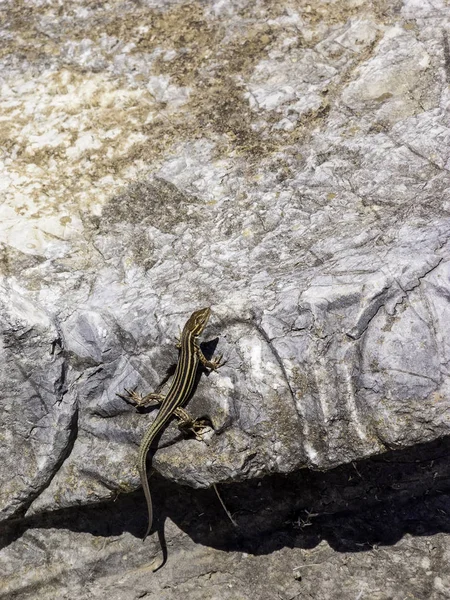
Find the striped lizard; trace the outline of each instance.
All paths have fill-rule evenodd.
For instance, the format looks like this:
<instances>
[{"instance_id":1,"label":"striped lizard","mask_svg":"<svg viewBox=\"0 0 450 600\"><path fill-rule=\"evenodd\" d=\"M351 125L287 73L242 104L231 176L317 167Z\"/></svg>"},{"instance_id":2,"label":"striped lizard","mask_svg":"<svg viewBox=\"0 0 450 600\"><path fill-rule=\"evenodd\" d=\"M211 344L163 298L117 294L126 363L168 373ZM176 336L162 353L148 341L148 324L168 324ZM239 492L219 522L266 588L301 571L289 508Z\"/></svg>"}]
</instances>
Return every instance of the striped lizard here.
<instances>
[{"instance_id":1,"label":"striped lizard","mask_svg":"<svg viewBox=\"0 0 450 600\"><path fill-rule=\"evenodd\" d=\"M148 508L148 526L143 541L147 537L152 526L153 517L152 502L147 475L146 460L148 452L155 438L163 429L174 415L180 419L179 427L184 430L193 432L197 438L201 439L198 433L203 427L198 421L193 420L182 407L189 397L193 389L199 362L205 367L214 371L222 365L222 354L210 361L206 358L201 350L197 339L202 333L210 317L211 309L207 307L193 312L183 328L180 339L176 346L180 350L178 361L171 385L166 395L151 393L141 396L134 391L125 390L128 397L120 396L127 401L131 401L138 407L148 406L157 403L161 405L157 416L145 433L140 445L137 463L138 469Z\"/></svg>"}]
</instances>

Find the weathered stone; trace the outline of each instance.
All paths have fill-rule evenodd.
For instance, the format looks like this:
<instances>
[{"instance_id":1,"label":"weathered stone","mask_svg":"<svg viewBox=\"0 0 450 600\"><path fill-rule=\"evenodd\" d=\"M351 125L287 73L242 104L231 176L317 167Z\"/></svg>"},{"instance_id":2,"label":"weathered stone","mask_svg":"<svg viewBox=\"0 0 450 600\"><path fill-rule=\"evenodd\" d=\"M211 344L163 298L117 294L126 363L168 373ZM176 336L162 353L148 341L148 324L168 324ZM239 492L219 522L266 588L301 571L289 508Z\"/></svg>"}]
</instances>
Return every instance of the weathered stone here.
<instances>
[{"instance_id":1,"label":"weathered stone","mask_svg":"<svg viewBox=\"0 0 450 600\"><path fill-rule=\"evenodd\" d=\"M450 432L450 320L449 77L448 6L407 0L288 2L160 2L5 3L2 23L0 133L2 149L0 187L0 331L2 339L1 513L6 528L0 564L8 597L170 597L207 598L277 597L354 598L441 598L450 584L436 553L426 545L435 532L440 555L448 553L447 530L436 514L448 510L448 460L432 471ZM138 541L146 515L138 490L137 447L152 418L152 411L138 412L116 395L128 387L150 392L165 382L178 354L173 343L190 312L211 305L212 318L204 337L208 351L225 353L226 366L200 381L188 409L195 417L208 415L214 426L202 442L183 438L174 423L163 433L151 464L163 479L155 482L156 515L170 515L171 562L156 575L136 575L149 558ZM406 517L390 513L380 544L398 546L369 551L354 561L349 553L378 543L376 534L363 528L364 519L383 520L375 499L403 503ZM202 489L218 484L230 503L256 517L237 517L242 533L231 533L212 490L185 491L179 484ZM376 472L377 460L401 460L410 465L422 460L427 473L417 467L409 479L399 470ZM424 521L430 489L433 515L422 531L408 526L410 513ZM355 512L337 533L329 534L343 509ZM342 540L354 526L361 531L350 550ZM83 589L87 574L98 568L98 581ZM391 496L385 490L401 478L403 491ZM306 539L302 530L318 517L321 522ZM398 567L390 580L385 574L398 555ZM377 576L366 575L369 564L377 564ZM400 533L394 541L386 533L390 526ZM148 541L148 553L157 555L157 546Z\"/></svg>"}]
</instances>

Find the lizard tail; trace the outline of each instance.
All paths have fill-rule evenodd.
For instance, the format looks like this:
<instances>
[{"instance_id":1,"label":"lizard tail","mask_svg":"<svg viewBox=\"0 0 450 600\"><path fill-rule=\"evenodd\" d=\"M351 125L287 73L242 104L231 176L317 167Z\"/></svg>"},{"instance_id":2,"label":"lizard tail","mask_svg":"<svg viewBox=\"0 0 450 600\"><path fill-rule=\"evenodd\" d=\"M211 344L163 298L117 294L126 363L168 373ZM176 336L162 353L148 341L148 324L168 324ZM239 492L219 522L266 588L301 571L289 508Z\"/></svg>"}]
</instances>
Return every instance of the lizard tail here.
<instances>
[{"instance_id":1,"label":"lizard tail","mask_svg":"<svg viewBox=\"0 0 450 600\"><path fill-rule=\"evenodd\" d=\"M147 450L145 447L142 452L142 448L138 460L138 469L147 505L148 513L148 524L147 529L143 538L143 542L149 534L152 526L153 518L152 500L148 481L146 463L146 458Z\"/></svg>"},{"instance_id":2,"label":"lizard tail","mask_svg":"<svg viewBox=\"0 0 450 600\"><path fill-rule=\"evenodd\" d=\"M150 532L152 525L153 519L153 515L152 502L147 475L146 469L144 467L144 471L140 470L140 474L141 480L142 485L147 504L148 514L148 526L143 538L144 542Z\"/></svg>"}]
</instances>

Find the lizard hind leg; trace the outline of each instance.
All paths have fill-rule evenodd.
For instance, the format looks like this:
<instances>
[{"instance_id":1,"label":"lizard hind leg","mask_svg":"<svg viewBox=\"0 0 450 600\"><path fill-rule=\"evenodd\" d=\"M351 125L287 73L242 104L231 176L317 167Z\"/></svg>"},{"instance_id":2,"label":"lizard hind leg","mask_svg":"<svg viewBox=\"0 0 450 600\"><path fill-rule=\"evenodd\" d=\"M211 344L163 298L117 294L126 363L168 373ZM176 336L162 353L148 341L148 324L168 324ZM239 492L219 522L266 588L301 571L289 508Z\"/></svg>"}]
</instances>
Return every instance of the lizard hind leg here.
<instances>
[{"instance_id":1,"label":"lizard hind leg","mask_svg":"<svg viewBox=\"0 0 450 600\"><path fill-rule=\"evenodd\" d=\"M179 406L174 412L179 420L178 426L180 430L186 433L190 433L194 435L197 440L203 441L202 435L204 431L208 429L209 425L206 420L202 419L193 419L189 414L189 413Z\"/></svg>"}]
</instances>

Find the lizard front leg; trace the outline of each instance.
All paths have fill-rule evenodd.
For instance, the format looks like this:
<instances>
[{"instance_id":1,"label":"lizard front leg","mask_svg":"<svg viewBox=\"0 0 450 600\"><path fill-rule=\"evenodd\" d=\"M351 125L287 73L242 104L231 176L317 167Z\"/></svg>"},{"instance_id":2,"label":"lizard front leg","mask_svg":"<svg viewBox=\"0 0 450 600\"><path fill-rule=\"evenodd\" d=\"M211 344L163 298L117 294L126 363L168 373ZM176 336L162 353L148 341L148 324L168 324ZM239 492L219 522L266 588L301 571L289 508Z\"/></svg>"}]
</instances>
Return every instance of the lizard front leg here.
<instances>
[{"instance_id":1,"label":"lizard front leg","mask_svg":"<svg viewBox=\"0 0 450 600\"><path fill-rule=\"evenodd\" d=\"M139 407L145 407L160 404L165 399L165 395L157 393L150 393L142 396L134 391L136 390L131 390L124 389L128 396L124 396L120 394L116 394L127 402L131 402L130 401Z\"/></svg>"},{"instance_id":2,"label":"lizard front leg","mask_svg":"<svg viewBox=\"0 0 450 600\"><path fill-rule=\"evenodd\" d=\"M212 370L216 370L226 362L222 360L223 355L221 354L217 357L213 358L211 361L206 358L203 353L198 343L195 341L195 351L199 360L203 366L208 368Z\"/></svg>"}]
</instances>

